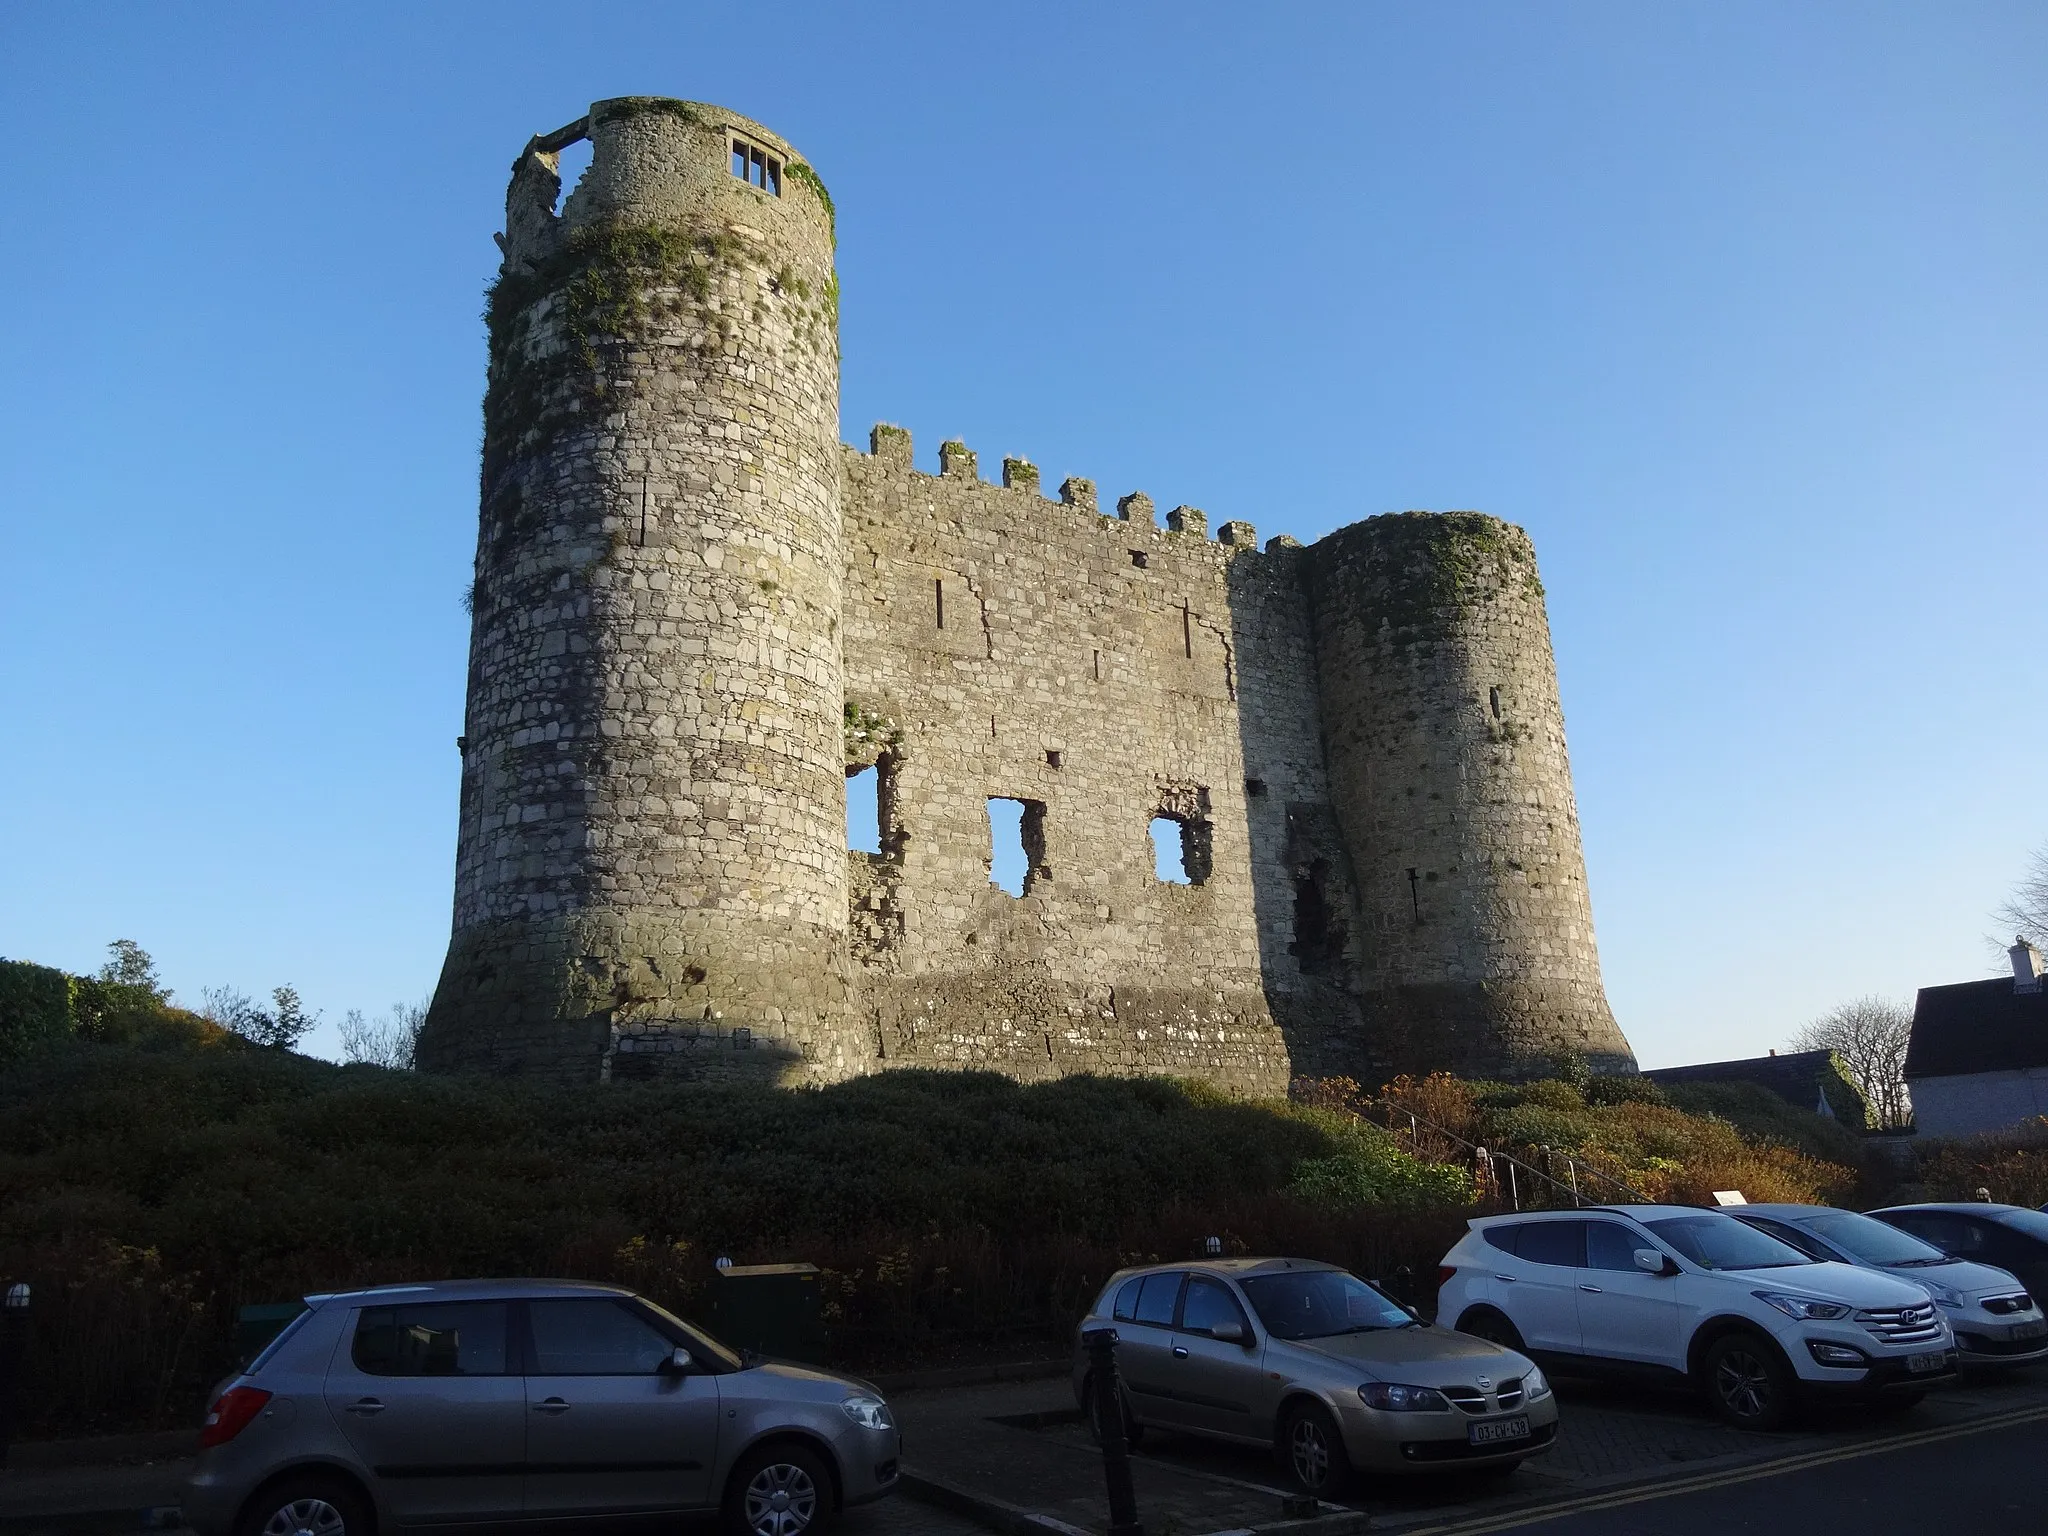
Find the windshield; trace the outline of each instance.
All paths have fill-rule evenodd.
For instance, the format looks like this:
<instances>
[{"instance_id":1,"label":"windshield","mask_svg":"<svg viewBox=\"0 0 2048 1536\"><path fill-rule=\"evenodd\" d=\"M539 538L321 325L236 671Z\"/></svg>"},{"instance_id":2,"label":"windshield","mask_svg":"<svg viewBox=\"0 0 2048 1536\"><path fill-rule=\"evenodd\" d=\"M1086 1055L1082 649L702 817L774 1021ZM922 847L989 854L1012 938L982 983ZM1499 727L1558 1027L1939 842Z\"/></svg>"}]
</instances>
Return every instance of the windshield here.
<instances>
[{"instance_id":1,"label":"windshield","mask_svg":"<svg viewBox=\"0 0 2048 1536\"><path fill-rule=\"evenodd\" d=\"M1283 1340L1298 1340L1416 1326L1415 1320L1403 1309L1366 1283L1343 1271L1310 1271L1256 1276L1240 1282L1268 1333Z\"/></svg>"},{"instance_id":2,"label":"windshield","mask_svg":"<svg viewBox=\"0 0 2048 1536\"><path fill-rule=\"evenodd\" d=\"M1815 1261L1791 1246L1721 1212L1702 1212L1697 1214L1649 1221L1644 1225L1684 1257L1708 1270L1740 1270L1805 1265Z\"/></svg>"},{"instance_id":3,"label":"windshield","mask_svg":"<svg viewBox=\"0 0 2048 1536\"><path fill-rule=\"evenodd\" d=\"M1870 1217L1850 1212L1827 1212L1799 1218L1798 1224L1863 1263L1887 1267L1932 1266L1949 1262L1947 1256L1933 1246L1909 1234Z\"/></svg>"},{"instance_id":4,"label":"windshield","mask_svg":"<svg viewBox=\"0 0 2048 1536\"><path fill-rule=\"evenodd\" d=\"M741 1356L700 1329L684 1322L666 1309L642 1297L636 1297L635 1302L657 1315L679 1332L694 1354L725 1369L736 1371L744 1368L747 1362Z\"/></svg>"}]
</instances>

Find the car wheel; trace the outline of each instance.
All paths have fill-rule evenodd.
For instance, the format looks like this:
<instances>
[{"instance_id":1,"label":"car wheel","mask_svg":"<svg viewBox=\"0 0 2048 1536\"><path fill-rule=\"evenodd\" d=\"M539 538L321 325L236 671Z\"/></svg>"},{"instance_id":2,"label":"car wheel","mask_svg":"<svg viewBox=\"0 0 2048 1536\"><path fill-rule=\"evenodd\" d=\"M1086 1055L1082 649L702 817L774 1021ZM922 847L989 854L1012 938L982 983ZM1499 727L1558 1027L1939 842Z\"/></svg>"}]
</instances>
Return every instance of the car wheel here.
<instances>
[{"instance_id":1,"label":"car wheel","mask_svg":"<svg viewBox=\"0 0 2048 1536\"><path fill-rule=\"evenodd\" d=\"M818 1454L802 1444L787 1442L757 1448L741 1459L728 1484L723 1516L727 1536L818 1536L830 1526L833 1516L833 1486L828 1472Z\"/></svg>"},{"instance_id":2,"label":"car wheel","mask_svg":"<svg viewBox=\"0 0 2048 1536\"><path fill-rule=\"evenodd\" d=\"M372 1536L374 1520L367 1503L356 1489L332 1476L308 1473L288 1476L263 1490L250 1502L236 1528L238 1536Z\"/></svg>"},{"instance_id":3,"label":"car wheel","mask_svg":"<svg viewBox=\"0 0 2048 1536\"><path fill-rule=\"evenodd\" d=\"M1289 1408L1282 1422L1280 1447L1290 1474L1306 1492L1318 1498L1335 1497L1349 1480L1350 1469L1342 1438L1333 1419L1319 1404L1301 1403Z\"/></svg>"},{"instance_id":4,"label":"car wheel","mask_svg":"<svg viewBox=\"0 0 2048 1536\"><path fill-rule=\"evenodd\" d=\"M1092 1374L1084 1379L1084 1400L1087 1404L1086 1417L1091 1439L1099 1446L1102 1440L1095 1381ZM1122 1414L1126 1447L1137 1450L1143 1440L1145 1429L1132 1415L1128 1397L1120 1391L1119 1397Z\"/></svg>"},{"instance_id":5,"label":"car wheel","mask_svg":"<svg viewBox=\"0 0 2048 1536\"><path fill-rule=\"evenodd\" d=\"M1491 1308L1482 1307L1469 1310L1459 1321L1456 1331L1520 1352L1525 1351L1526 1347L1522 1338L1512 1322L1503 1314Z\"/></svg>"},{"instance_id":6,"label":"car wheel","mask_svg":"<svg viewBox=\"0 0 2048 1536\"><path fill-rule=\"evenodd\" d=\"M1724 1421L1738 1428L1766 1431L1780 1428L1790 1420L1794 1409L1792 1377L1775 1348L1756 1335L1744 1332L1726 1335L1710 1346L1703 1363L1704 1382L1715 1411Z\"/></svg>"}]
</instances>

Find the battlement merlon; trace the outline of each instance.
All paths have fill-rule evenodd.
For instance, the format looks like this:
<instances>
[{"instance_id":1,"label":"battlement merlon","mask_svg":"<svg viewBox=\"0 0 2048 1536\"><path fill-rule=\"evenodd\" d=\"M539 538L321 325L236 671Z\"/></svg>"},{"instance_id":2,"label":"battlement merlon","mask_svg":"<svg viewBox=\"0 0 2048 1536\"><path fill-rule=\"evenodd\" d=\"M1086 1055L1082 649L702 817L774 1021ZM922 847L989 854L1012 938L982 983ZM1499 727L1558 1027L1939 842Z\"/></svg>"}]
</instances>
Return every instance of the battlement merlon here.
<instances>
[{"instance_id":1,"label":"battlement merlon","mask_svg":"<svg viewBox=\"0 0 2048 1536\"><path fill-rule=\"evenodd\" d=\"M1116 500L1114 513L1102 510L1095 481L1070 475L1059 484L1056 501L1044 495L1042 475L1035 463L1015 455L1003 456L999 486L981 479L978 453L956 438L940 444L938 479L966 481L986 490L1003 490L1049 506L1057 505L1186 540L1194 539L1232 556L1258 553L1255 525L1245 520L1228 520L1211 532L1206 512L1188 505L1177 506L1167 513L1164 530L1158 526L1154 501L1143 492L1133 492ZM845 444L847 452L863 456L912 476L923 474L914 464L912 433L894 423L877 423L871 428L866 452ZM1299 547L1294 540L1282 536L1268 547Z\"/></svg>"}]
</instances>

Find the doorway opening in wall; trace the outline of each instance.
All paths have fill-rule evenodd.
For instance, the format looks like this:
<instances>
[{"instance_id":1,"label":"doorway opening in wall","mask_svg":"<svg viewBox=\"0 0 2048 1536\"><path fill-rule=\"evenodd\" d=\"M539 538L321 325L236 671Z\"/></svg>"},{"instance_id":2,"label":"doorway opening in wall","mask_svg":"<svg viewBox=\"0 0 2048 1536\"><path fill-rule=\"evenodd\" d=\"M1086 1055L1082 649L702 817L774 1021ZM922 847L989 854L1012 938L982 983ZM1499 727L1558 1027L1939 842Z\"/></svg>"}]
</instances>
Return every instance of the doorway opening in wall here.
<instances>
[{"instance_id":1,"label":"doorway opening in wall","mask_svg":"<svg viewBox=\"0 0 2048 1536\"><path fill-rule=\"evenodd\" d=\"M594 144L587 137L563 148L558 154L558 171L560 182L554 212L559 216L569 197L591 163L594 151Z\"/></svg>"},{"instance_id":2,"label":"doorway opening in wall","mask_svg":"<svg viewBox=\"0 0 2048 1536\"><path fill-rule=\"evenodd\" d=\"M880 771L878 766L872 765L848 772L846 779L846 808L847 848L851 851L879 854L882 850L881 832Z\"/></svg>"},{"instance_id":3,"label":"doorway opening in wall","mask_svg":"<svg viewBox=\"0 0 2048 1536\"><path fill-rule=\"evenodd\" d=\"M1295 871L1294 939L1290 947L1303 974L1322 974L1340 966L1349 932L1333 907L1329 890L1330 867L1327 860L1319 859Z\"/></svg>"},{"instance_id":4,"label":"doorway opening in wall","mask_svg":"<svg viewBox=\"0 0 2048 1536\"><path fill-rule=\"evenodd\" d=\"M1210 827L1206 821L1160 814L1152 818L1149 829L1154 855L1155 873L1160 882L1178 885L1202 885L1209 878L1211 864Z\"/></svg>"},{"instance_id":5,"label":"doorway opening in wall","mask_svg":"<svg viewBox=\"0 0 2048 1536\"><path fill-rule=\"evenodd\" d=\"M1006 797L990 797L986 803L990 834L990 881L1011 896L1024 897L1046 874L1044 836L1045 803Z\"/></svg>"}]
</instances>

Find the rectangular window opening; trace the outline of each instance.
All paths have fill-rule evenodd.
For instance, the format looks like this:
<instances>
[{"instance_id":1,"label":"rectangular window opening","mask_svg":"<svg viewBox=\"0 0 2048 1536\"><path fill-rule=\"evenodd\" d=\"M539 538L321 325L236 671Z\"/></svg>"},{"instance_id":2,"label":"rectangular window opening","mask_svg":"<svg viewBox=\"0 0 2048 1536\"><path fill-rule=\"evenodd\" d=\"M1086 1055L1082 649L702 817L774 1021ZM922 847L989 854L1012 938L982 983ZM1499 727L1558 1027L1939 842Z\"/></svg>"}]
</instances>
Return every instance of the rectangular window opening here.
<instances>
[{"instance_id":1,"label":"rectangular window opening","mask_svg":"<svg viewBox=\"0 0 2048 1536\"><path fill-rule=\"evenodd\" d=\"M1489 687L1489 700L1491 712L1494 719L1499 720L1502 716L1500 688L1496 687Z\"/></svg>"},{"instance_id":2,"label":"rectangular window opening","mask_svg":"<svg viewBox=\"0 0 2048 1536\"><path fill-rule=\"evenodd\" d=\"M1183 634L1184 656L1192 660L1192 620L1190 607L1184 602L1183 607Z\"/></svg>"},{"instance_id":3,"label":"rectangular window opening","mask_svg":"<svg viewBox=\"0 0 2048 1536\"><path fill-rule=\"evenodd\" d=\"M732 142L732 172L735 177L774 196L780 196L782 164L778 159L757 146L735 138Z\"/></svg>"},{"instance_id":4,"label":"rectangular window opening","mask_svg":"<svg viewBox=\"0 0 2048 1536\"><path fill-rule=\"evenodd\" d=\"M881 772L877 764L848 771L846 779L846 810L847 846L850 851L878 854L882 853L881 803Z\"/></svg>"},{"instance_id":5,"label":"rectangular window opening","mask_svg":"<svg viewBox=\"0 0 2048 1536\"><path fill-rule=\"evenodd\" d=\"M944 582L942 578L935 578L934 583L935 615L936 627L942 630L945 626L945 599Z\"/></svg>"},{"instance_id":6,"label":"rectangular window opening","mask_svg":"<svg viewBox=\"0 0 2048 1536\"><path fill-rule=\"evenodd\" d=\"M1174 885L1195 886L1205 884L1211 872L1211 830L1209 822L1159 813L1151 819L1149 830L1154 856L1155 875L1160 882Z\"/></svg>"},{"instance_id":7,"label":"rectangular window opening","mask_svg":"<svg viewBox=\"0 0 2048 1536\"><path fill-rule=\"evenodd\" d=\"M990 882L1014 897L1027 896L1048 873L1045 861L1045 806L1043 802L1006 797L990 797L986 803L990 832Z\"/></svg>"}]
</instances>

